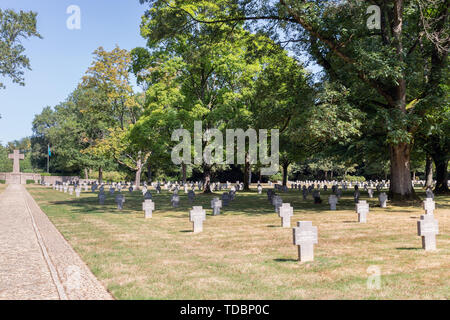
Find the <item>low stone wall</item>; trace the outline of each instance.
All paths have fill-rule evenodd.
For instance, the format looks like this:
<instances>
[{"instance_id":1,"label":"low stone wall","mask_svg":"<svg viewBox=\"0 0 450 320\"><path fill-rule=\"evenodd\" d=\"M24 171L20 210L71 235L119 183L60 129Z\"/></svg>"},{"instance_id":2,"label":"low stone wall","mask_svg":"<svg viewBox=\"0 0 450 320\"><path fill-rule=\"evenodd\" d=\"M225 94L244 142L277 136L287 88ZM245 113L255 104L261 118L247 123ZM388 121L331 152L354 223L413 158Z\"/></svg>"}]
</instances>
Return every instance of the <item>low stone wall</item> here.
<instances>
[{"instance_id":1,"label":"low stone wall","mask_svg":"<svg viewBox=\"0 0 450 320\"><path fill-rule=\"evenodd\" d=\"M36 184L41 179L41 175L40 174L30 173L0 173L0 180L5 180L7 185L8 184L26 184L27 179L28 180L34 180Z\"/></svg>"},{"instance_id":2,"label":"low stone wall","mask_svg":"<svg viewBox=\"0 0 450 320\"><path fill-rule=\"evenodd\" d=\"M78 176L42 176L42 181L45 183L49 183L53 185L53 184L58 183L69 183L82 182Z\"/></svg>"}]
</instances>

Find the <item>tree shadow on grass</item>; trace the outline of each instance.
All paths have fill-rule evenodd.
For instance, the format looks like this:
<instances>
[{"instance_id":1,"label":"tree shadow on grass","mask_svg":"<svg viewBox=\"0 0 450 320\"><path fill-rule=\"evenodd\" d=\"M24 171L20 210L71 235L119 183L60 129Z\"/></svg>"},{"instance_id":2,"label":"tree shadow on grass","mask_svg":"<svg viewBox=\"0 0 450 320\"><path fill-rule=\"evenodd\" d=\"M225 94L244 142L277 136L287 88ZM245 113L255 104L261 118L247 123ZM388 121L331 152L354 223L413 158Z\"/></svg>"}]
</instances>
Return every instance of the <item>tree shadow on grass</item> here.
<instances>
[{"instance_id":1,"label":"tree shadow on grass","mask_svg":"<svg viewBox=\"0 0 450 320\"><path fill-rule=\"evenodd\" d=\"M299 260L298 259L282 258L275 258L277 259L273 259L273 261L278 262L299 262Z\"/></svg>"},{"instance_id":2,"label":"tree shadow on grass","mask_svg":"<svg viewBox=\"0 0 450 320\"><path fill-rule=\"evenodd\" d=\"M397 247L396 250L421 250L421 248L415 247Z\"/></svg>"}]
</instances>

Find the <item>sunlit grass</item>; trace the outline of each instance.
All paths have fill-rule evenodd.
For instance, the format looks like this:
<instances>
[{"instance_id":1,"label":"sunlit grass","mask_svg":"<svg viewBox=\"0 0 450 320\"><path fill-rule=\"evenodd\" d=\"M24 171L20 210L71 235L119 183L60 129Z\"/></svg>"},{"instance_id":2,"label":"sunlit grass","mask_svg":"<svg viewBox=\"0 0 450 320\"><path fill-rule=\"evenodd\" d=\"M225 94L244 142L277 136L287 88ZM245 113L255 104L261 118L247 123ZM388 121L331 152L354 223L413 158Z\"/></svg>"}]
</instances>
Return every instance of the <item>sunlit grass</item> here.
<instances>
[{"instance_id":1,"label":"sunlit grass","mask_svg":"<svg viewBox=\"0 0 450 320\"><path fill-rule=\"evenodd\" d=\"M447 299L450 295L450 238L448 229L450 218L450 197L436 197L436 214L440 227L436 252L426 252L421 249L421 241L417 234L416 224L423 210L419 207L410 206L379 208L377 198L369 199L364 191L362 198L371 203L367 224L358 224L351 192L344 193L338 205L338 211L329 211L326 199L329 194L322 191L323 205L314 205L310 196L305 202L298 190L280 194L284 202L289 202L294 208L293 226L299 220L310 220L319 229L319 243L315 247L315 261L301 264L297 260L297 249L292 243L292 228L280 228L280 220L267 200L266 194L259 195L255 192L238 192L236 200L222 210L222 216L211 216L210 201L214 195L197 194L194 204L208 210L203 233L193 234L189 216L190 204L184 192L180 190L180 207L174 210L170 204L170 193L164 192L159 195L152 191L156 207L152 219L145 220L141 210L143 198L140 192L125 192L126 200L123 211L119 213L113 199L106 190L108 197L103 207L98 204L97 195L89 192L83 193L80 199L40 186L27 187L42 208L103 284L119 299L386 299ZM367 268L374 265L381 269L381 290L367 289Z\"/></svg>"}]
</instances>

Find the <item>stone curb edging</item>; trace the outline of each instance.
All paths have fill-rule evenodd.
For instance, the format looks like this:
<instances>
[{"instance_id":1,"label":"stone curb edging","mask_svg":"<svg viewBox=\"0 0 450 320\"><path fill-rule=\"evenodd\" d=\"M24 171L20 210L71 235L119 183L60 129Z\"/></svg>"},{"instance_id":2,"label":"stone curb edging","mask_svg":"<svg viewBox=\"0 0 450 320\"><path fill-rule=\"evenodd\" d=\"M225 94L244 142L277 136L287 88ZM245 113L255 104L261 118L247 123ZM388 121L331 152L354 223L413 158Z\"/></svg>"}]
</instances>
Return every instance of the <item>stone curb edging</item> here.
<instances>
[{"instance_id":1,"label":"stone curb edging","mask_svg":"<svg viewBox=\"0 0 450 320\"><path fill-rule=\"evenodd\" d=\"M114 300L112 296L103 286L79 256L40 208L28 191L23 187L26 205L28 209L34 225L37 237L41 237L43 252L49 266L52 277L56 276L55 284L61 299L76 300ZM49 253L47 258L45 252Z\"/></svg>"}]
</instances>

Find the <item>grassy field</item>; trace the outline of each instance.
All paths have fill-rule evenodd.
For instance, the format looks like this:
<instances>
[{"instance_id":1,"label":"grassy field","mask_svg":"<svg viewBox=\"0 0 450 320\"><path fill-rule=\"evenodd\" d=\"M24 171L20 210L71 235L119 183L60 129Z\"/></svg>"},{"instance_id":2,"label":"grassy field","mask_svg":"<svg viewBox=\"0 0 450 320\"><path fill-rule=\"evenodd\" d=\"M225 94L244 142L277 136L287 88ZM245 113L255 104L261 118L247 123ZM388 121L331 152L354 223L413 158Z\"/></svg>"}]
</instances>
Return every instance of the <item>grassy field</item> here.
<instances>
[{"instance_id":1,"label":"grassy field","mask_svg":"<svg viewBox=\"0 0 450 320\"><path fill-rule=\"evenodd\" d=\"M117 299L448 299L450 295L450 197L436 197L436 213L441 234L437 236L437 252L422 251L416 225L423 211L419 206L378 208L376 199L369 199L366 193L362 191L362 199L367 199L371 206L367 224L358 224L351 192L345 193L338 204L338 211L329 211L326 202L315 206L310 196L305 202L298 190L280 194L285 202L289 202L294 208L292 226L301 220L308 220L318 227L319 243L315 247L315 261L302 264L297 261L297 247L292 244L292 228L281 228L279 218L267 200L266 194L259 195L254 192L238 192L236 199L218 216L211 216L210 201L213 195L196 195L195 205L208 209L203 233L193 234L189 216L190 205L184 192L180 190L180 207L174 210L170 205L170 196L166 191L159 195L152 191L156 207L152 219L145 220L141 210L143 198L140 192L127 193L123 211L119 215L112 197L108 196L105 206L98 205L97 194L83 193L80 199L40 186L27 186L34 198L99 279ZM379 268L381 275L381 289L368 289L367 282L372 266ZM321 192L323 200L330 194Z\"/></svg>"},{"instance_id":2,"label":"grassy field","mask_svg":"<svg viewBox=\"0 0 450 320\"><path fill-rule=\"evenodd\" d=\"M6 189L7 185L5 184L0 184L0 193L1 193Z\"/></svg>"}]
</instances>

